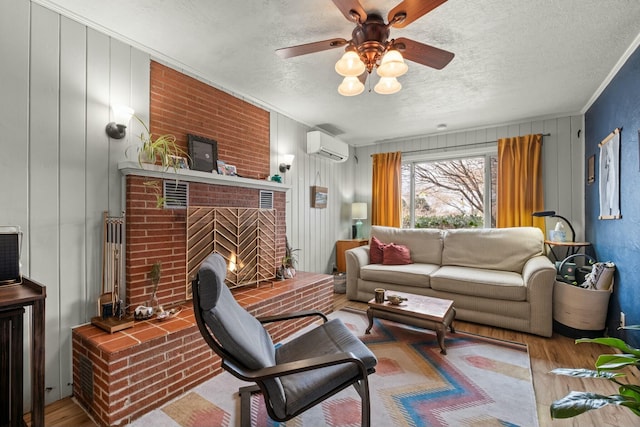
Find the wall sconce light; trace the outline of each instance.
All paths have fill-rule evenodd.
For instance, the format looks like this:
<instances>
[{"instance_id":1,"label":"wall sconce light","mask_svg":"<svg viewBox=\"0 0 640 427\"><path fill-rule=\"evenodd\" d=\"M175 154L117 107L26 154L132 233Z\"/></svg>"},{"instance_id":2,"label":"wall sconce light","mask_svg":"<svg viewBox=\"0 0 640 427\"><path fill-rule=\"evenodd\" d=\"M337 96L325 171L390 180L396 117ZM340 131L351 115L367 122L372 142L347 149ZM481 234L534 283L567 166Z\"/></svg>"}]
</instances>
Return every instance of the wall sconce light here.
<instances>
[{"instance_id":1,"label":"wall sconce light","mask_svg":"<svg viewBox=\"0 0 640 427\"><path fill-rule=\"evenodd\" d=\"M109 137L113 139L121 139L125 137L126 133L126 127L134 113L133 109L127 106L119 105L113 105L112 108L114 120L113 122L108 123L105 130Z\"/></svg>"},{"instance_id":2,"label":"wall sconce light","mask_svg":"<svg viewBox=\"0 0 640 427\"><path fill-rule=\"evenodd\" d=\"M287 154L282 156L283 157L283 161L279 165L279 169L280 173L285 173L290 170L293 161L295 156L292 154Z\"/></svg>"},{"instance_id":3,"label":"wall sconce light","mask_svg":"<svg viewBox=\"0 0 640 427\"><path fill-rule=\"evenodd\" d=\"M358 220L355 222L356 232L355 239L363 239L362 230L362 219L367 219L367 203L361 202L356 203L352 203L352 219Z\"/></svg>"}]
</instances>

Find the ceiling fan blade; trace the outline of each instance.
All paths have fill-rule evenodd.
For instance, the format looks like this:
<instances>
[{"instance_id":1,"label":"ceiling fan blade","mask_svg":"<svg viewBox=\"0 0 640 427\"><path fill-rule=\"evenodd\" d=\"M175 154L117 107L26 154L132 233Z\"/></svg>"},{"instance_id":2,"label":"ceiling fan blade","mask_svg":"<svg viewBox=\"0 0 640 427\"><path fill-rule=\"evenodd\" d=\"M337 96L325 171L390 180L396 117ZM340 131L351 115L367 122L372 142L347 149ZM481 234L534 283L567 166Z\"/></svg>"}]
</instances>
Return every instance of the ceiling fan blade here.
<instances>
[{"instance_id":1,"label":"ceiling fan blade","mask_svg":"<svg viewBox=\"0 0 640 427\"><path fill-rule=\"evenodd\" d=\"M360 23L364 23L368 17L366 12L358 0L332 0L337 7L349 21L357 22L352 12L353 12L357 15L359 15Z\"/></svg>"},{"instance_id":2,"label":"ceiling fan blade","mask_svg":"<svg viewBox=\"0 0 640 427\"><path fill-rule=\"evenodd\" d=\"M448 0L404 0L390 11L388 15L388 22L392 23L392 26L396 28L403 28L439 6ZM405 19L399 19L400 13L405 15Z\"/></svg>"},{"instance_id":3,"label":"ceiling fan blade","mask_svg":"<svg viewBox=\"0 0 640 427\"><path fill-rule=\"evenodd\" d=\"M394 40L394 45L402 54L405 59L439 70L445 67L455 56L453 53L406 38L399 38Z\"/></svg>"},{"instance_id":4,"label":"ceiling fan blade","mask_svg":"<svg viewBox=\"0 0 640 427\"><path fill-rule=\"evenodd\" d=\"M332 39L294 46L285 48L277 49L276 54L284 59L327 50L339 47L349 43L350 42L342 38L335 38Z\"/></svg>"}]
</instances>

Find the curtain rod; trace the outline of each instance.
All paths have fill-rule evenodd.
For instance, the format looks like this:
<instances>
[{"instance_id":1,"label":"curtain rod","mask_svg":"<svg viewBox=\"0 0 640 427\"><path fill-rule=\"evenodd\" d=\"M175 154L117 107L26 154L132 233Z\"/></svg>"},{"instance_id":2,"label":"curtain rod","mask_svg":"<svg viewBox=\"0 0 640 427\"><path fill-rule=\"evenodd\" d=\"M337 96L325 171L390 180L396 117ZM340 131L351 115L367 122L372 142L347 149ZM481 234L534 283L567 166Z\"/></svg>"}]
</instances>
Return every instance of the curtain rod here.
<instances>
[{"instance_id":1,"label":"curtain rod","mask_svg":"<svg viewBox=\"0 0 640 427\"><path fill-rule=\"evenodd\" d=\"M499 142L495 140L493 141L479 142L453 146L449 147L443 147L431 148L416 150L403 151L400 153L404 154L419 153L438 150L445 150L449 148L453 149L470 147L488 144ZM545 134L541 134L541 136L551 136L550 132ZM373 154L370 155L373 156Z\"/></svg>"}]
</instances>

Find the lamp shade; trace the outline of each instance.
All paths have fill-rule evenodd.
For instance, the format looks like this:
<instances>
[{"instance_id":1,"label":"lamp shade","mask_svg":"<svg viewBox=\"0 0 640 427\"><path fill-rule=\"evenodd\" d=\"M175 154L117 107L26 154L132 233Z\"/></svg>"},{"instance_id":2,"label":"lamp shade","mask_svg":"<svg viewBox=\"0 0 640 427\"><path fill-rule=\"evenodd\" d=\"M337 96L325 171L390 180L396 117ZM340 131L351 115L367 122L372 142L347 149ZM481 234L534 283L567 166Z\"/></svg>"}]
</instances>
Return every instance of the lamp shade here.
<instances>
[{"instance_id":1,"label":"lamp shade","mask_svg":"<svg viewBox=\"0 0 640 427\"><path fill-rule=\"evenodd\" d=\"M338 88L339 93L344 96L354 96L359 94L364 91L364 84L356 77L345 77L343 81Z\"/></svg>"},{"instance_id":2,"label":"lamp shade","mask_svg":"<svg viewBox=\"0 0 640 427\"><path fill-rule=\"evenodd\" d=\"M289 166L292 165L293 161L295 157L293 154L286 154L282 156L282 161L284 164Z\"/></svg>"},{"instance_id":3,"label":"lamp shade","mask_svg":"<svg viewBox=\"0 0 640 427\"><path fill-rule=\"evenodd\" d=\"M402 86L398 80L394 77L381 77L379 81L374 88L374 91L379 94L393 94L401 90Z\"/></svg>"},{"instance_id":4,"label":"lamp shade","mask_svg":"<svg viewBox=\"0 0 640 427\"><path fill-rule=\"evenodd\" d=\"M367 203L360 202L358 203L352 203L352 219L367 219Z\"/></svg>"},{"instance_id":5,"label":"lamp shade","mask_svg":"<svg viewBox=\"0 0 640 427\"><path fill-rule=\"evenodd\" d=\"M356 52L352 50L345 52L341 59L336 62L335 68L336 72L341 75L347 77L345 76L357 77L365 71L365 65L360 58Z\"/></svg>"},{"instance_id":6,"label":"lamp shade","mask_svg":"<svg viewBox=\"0 0 640 427\"><path fill-rule=\"evenodd\" d=\"M400 52L394 49L395 50L389 50L383 57L380 65L377 69L377 74L382 77L398 77L404 74L408 71L408 66L405 62Z\"/></svg>"},{"instance_id":7,"label":"lamp shade","mask_svg":"<svg viewBox=\"0 0 640 427\"><path fill-rule=\"evenodd\" d=\"M112 107L114 122L117 124L126 126L129 122L134 113L133 109L127 106L121 105L113 105Z\"/></svg>"}]
</instances>

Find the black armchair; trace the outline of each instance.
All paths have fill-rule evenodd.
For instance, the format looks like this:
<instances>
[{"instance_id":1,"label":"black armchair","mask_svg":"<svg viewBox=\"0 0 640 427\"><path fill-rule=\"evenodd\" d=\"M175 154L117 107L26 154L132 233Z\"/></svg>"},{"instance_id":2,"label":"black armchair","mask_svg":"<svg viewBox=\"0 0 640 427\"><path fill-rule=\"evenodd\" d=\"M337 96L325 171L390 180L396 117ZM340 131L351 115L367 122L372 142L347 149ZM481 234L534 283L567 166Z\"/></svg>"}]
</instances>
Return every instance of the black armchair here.
<instances>
[{"instance_id":1,"label":"black armchair","mask_svg":"<svg viewBox=\"0 0 640 427\"><path fill-rule=\"evenodd\" d=\"M258 391L262 393L269 416L276 421L286 421L300 414L349 386L353 385L361 398L362 426L370 426L370 405L368 383L368 375L374 372L377 361L372 352L337 319L327 320L325 315L317 311L313 311L256 319L238 304L224 282L227 267L222 256L214 253L202 263L198 275L192 284L194 311L197 324L204 339L222 360L222 367L236 377L245 381L254 382L255 386L241 387L241 423L243 427L250 425L250 393ZM262 324L308 316L319 316L325 322L304 334L276 348Z\"/></svg>"}]
</instances>

